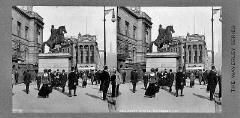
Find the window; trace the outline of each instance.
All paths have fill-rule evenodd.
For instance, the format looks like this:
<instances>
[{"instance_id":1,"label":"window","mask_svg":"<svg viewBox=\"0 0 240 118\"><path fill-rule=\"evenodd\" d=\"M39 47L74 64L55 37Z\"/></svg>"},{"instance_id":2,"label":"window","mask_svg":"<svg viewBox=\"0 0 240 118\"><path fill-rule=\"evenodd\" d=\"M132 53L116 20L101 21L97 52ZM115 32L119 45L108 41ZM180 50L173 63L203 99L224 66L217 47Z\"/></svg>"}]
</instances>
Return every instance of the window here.
<instances>
[{"instance_id":1,"label":"window","mask_svg":"<svg viewBox=\"0 0 240 118\"><path fill-rule=\"evenodd\" d=\"M145 33L145 40L143 41L147 42L148 34L148 30L146 28Z\"/></svg>"},{"instance_id":2,"label":"window","mask_svg":"<svg viewBox=\"0 0 240 118\"><path fill-rule=\"evenodd\" d=\"M120 30L121 32L120 26L121 28L120 22L121 24L121 18L119 16L117 19L117 32L120 33L121 33Z\"/></svg>"},{"instance_id":3,"label":"window","mask_svg":"<svg viewBox=\"0 0 240 118\"><path fill-rule=\"evenodd\" d=\"M194 62L197 63L197 56L198 58L197 54L197 50L195 50Z\"/></svg>"},{"instance_id":4,"label":"window","mask_svg":"<svg viewBox=\"0 0 240 118\"><path fill-rule=\"evenodd\" d=\"M136 28L137 30L136 26L133 26L133 39L136 39Z\"/></svg>"},{"instance_id":5,"label":"window","mask_svg":"<svg viewBox=\"0 0 240 118\"><path fill-rule=\"evenodd\" d=\"M125 30L126 36L129 36L129 22L125 21Z\"/></svg>"},{"instance_id":6,"label":"window","mask_svg":"<svg viewBox=\"0 0 240 118\"><path fill-rule=\"evenodd\" d=\"M40 28L37 24L37 26L36 29L37 27L36 31L37 41L40 42L40 33L41 35L40 30Z\"/></svg>"},{"instance_id":7,"label":"window","mask_svg":"<svg viewBox=\"0 0 240 118\"><path fill-rule=\"evenodd\" d=\"M80 48L81 58L81 63L83 63L83 46L81 44Z\"/></svg>"},{"instance_id":8,"label":"window","mask_svg":"<svg viewBox=\"0 0 240 118\"><path fill-rule=\"evenodd\" d=\"M199 63L202 63L202 51L200 50Z\"/></svg>"},{"instance_id":9,"label":"window","mask_svg":"<svg viewBox=\"0 0 240 118\"><path fill-rule=\"evenodd\" d=\"M25 27L25 39L28 40L28 29L29 29L26 25Z\"/></svg>"},{"instance_id":10,"label":"window","mask_svg":"<svg viewBox=\"0 0 240 118\"><path fill-rule=\"evenodd\" d=\"M21 37L21 23L19 22L17 22L17 36Z\"/></svg>"},{"instance_id":11,"label":"window","mask_svg":"<svg viewBox=\"0 0 240 118\"><path fill-rule=\"evenodd\" d=\"M91 54L90 63L94 63L94 46L90 46Z\"/></svg>"},{"instance_id":12,"label":"window","mask_svg":"<svg viewBox=\"0 0 240 118\"><path fill-rule=\"evenodd\" d=\"M199 53L200 53L199 59L199 63L202 63L202 45L199 45L199 51L200 49Z\"/></svg>"},{"instance_id":13,"label":"window","mask_svg":"<svg viewBox=\"0 0 240 118\"><path fill-rule=\"evenodd\" d=\"M69 54L69 48L67 49L68 51Z\"/></svg>"},{"instance_id":14,"label":"window","mask_svg":"<svg viewBox=\"0 0 240 118\"><path fill-rule=\"evenodd\" d=\"M189 63L191 63L191 51L189 51Z\"/></svg>"}]
</instances>

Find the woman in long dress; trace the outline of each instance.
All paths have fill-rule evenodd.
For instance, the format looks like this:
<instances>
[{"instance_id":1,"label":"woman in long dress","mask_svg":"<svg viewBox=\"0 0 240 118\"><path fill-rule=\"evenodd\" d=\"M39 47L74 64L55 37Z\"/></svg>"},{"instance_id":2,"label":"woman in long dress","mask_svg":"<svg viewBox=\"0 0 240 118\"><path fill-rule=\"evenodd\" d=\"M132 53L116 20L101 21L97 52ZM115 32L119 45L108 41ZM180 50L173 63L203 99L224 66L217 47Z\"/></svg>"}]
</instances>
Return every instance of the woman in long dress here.
<instances>
[{"instance_id":1,"label":"woman in long dress","mask_svg":"<svg viewBox=\"0 0 240 118\"><path fill-rule=\"evenodd\" d=\"M42 86L40 90L39 91L38 95L45 98L48 97L49 97L50 89L49 85L50 81L50 76L45 68L43 75L42 76Z\"/></svg>"},{"instance_id":2,"label":"woman in long dress","mask_svg":"<svg viewBox=\"0 0 240 118\"><path fill-rule=\"evenodd\" d=\"M85 88L87 84L87 77L86 72L84 72L82 78L83 83L82 81L82 87Z\"/></svg>"},{"instance_id":3,"label":"woman in long dress","mask_svg":"<svg viewBox=\"0 0 240 118\"><path fill-rule=\"evenodd\" d=\"M146 97L155 97L155 96L157 89L156 85L157 81L157 76L154 72L154 70L152 67L151 72L149 75L149 86L148 86L146 91L145 94Z\"/></svg>"}]
</instances>

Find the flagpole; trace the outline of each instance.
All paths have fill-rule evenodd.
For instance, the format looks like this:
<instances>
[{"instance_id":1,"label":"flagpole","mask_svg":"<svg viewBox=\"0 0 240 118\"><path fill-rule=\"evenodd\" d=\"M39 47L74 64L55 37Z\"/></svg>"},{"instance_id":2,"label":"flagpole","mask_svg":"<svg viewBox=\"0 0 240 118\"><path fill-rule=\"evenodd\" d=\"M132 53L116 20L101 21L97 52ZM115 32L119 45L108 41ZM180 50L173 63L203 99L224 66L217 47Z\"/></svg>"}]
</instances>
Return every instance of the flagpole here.
<instances>
[{"instance_id":1,"label":"flagpole","mask_svg":"<svg viewBox=\"0 0 240 118\"><path fill-rule=\"evenodd\" d=\"M212 26L212 66L214 66L214 37L213 32L214 34L213 29L213 20L214 22L213 15L213 0L212 1L212 16L211 20Z\"/></svg>"}]
</instances>

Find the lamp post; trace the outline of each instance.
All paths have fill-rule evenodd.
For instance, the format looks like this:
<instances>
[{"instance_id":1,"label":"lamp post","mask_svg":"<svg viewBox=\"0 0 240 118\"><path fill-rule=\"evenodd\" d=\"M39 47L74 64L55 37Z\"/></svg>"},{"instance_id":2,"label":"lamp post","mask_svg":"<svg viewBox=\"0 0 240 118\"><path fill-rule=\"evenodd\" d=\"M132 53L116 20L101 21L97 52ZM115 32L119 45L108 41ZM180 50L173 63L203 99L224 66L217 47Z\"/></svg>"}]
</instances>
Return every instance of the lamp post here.
<instances>
[{"instance_id":1,"label":"lamp post","mask_svg":"<svg viewBox=\"0 0 240 118\"><path fill-rule=\"evenodd\" d=\"M105 16L110 12L112 12L112 22L115 22L115 16L114 9L108 9L106 10L104 5L104 67L106 64L106 17Z\"/></svg>"},{"instance_id":2,"label":"lamp post","mask_svg":"<svg viewBox=\"0 0 240 118\"><path fill-rule=\"evenodd\" d=\"M212 66L214 66L214 38L213 35L214 37L213 32L213 20L214 22L213 15L214 15L213 10L213 4L212 6L212 16L211 20L212 26Z\"/></svg>"}]
</instances>

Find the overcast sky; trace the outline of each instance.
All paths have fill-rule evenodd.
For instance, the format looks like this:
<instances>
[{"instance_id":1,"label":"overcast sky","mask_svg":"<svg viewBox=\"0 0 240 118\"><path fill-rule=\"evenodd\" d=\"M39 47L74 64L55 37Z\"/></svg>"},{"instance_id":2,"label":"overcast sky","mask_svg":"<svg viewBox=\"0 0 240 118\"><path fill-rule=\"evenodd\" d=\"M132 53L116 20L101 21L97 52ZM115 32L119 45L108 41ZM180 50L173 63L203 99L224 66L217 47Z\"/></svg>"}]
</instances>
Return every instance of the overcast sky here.
<instances>
[{"instance_id":1,"label":"overcast sky","mask_svg":"<svg viewBox=\"0 0 240 118\"><path fill-rule=\"evenodd\" d=\"M55 25L55 29L64 24L68 33L64 36L77 36L79 32L83 35L85 34L96 35L100 50L103 50L103 32L103 19L104 11L103 7L72 6L34 6L33 10L43 17L44 21L43 38L44 41L48 40L50 36L51 25ZM211 50L212 41L211 30L211 7L141 7L141 10L147 13L152 19L153 24L152 27L152 41L155 40L158 34L158 28L161 23L164 29L169 25L173 25L175 32L172 36L186 36L188 32L191 34L202 34L206 36L206 41L208 50ZM106 15L106 29L107 49L109 53L111 48L113 53L116 53L116 22L113 23L111 20L111 14ZM219 20L220 16L220 10L214 16L214 48L215 54L219 51L222 39L222 24ZM106 7L106 9L114 8L112 7ZM218 6L214 8L219 8ZM115 8L116 13L116 7Z\"/></svg>"},{"instance_id":2,"label":"overcast sky","mask_svg":"<svg viewBox=\"0 0 240 118\"><path fill-rule=\"evenodd\" d=\"M67 32L64 36L75 36L77 37L79 32L83 35L87 33L88 34L97 36L97 41L99 45L100 50L103 50L104 25L103 20L104 12L104 8L99 6L99 7L76 6L75 6L34 6L33 9L36 12L41 16L42 16L45 24L44 23L43 36L43 41L49 40L50 34L51 25L54 25L56 29L60 26L65 25ZM116 22L111 22L111 14L107 14L109 15L106 15L106 39L109 41L114 41L113 39L117 40L116 39ZM116 47L115 42L111 44ZM106 7L106 9L109 9L113 7L111 7ZM109 45L107 48L110 49ZM116 13L116 8L115 11Z\"/></svg>"},{"instance_id":3,"label":"overcast sky","mask_svg":"<svg viewBox=\"0 0 240 118\"><path fill-rule=\"evenodd\" d=\"M211 30L212 29L211 22L211 7L141 7L141 10L147 13L152 19L153 24L152 27L152 41L156 39L158 32L159 24L162 24L163 28L165 28L169 25L173 25L175 32L174 34L173 32L173 36L186 36L188 31L191 34L205 34L206 38L206 41L208 50L211 50L212 41ZM220 15L220 11L218 11L214 16L214 45L215 51L218 51L219 40L220 42L222 38L222 31L221 33L222 25L220 21L219 22ZM195 33L194 30L194 23L195 25ZM216 8L221 8L219 7L213 7Z\"/></svg>"}]
</instances>

